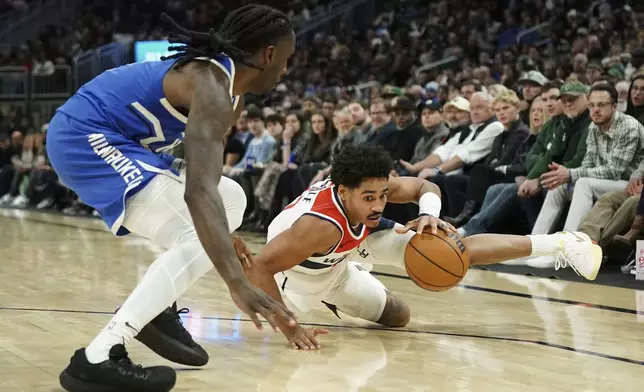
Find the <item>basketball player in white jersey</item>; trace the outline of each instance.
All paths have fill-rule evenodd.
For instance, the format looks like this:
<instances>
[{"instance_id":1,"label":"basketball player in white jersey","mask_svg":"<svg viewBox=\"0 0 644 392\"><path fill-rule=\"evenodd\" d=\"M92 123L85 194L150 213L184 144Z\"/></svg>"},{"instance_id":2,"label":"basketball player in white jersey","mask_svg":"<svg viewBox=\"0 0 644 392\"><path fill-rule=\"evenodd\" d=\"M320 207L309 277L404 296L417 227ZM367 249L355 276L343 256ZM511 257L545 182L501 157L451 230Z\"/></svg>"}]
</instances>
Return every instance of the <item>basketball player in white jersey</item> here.
<instances>
[{"instance_id":1,"label":"basketball player in white jersey","mask_svg":"<svg viewBox=\"0 0 644 392\"><path fill-rule=\"evenodd\" d=\"M298 311L306 312L323 303L333 310L391 327L402 327L410 321L410 311L406 304L366 270L362 264L385 264L397 267L404 271L404 252L409 241L414 235L428 227L434 234L437 229L455 232L453 227L437 218L441 209L440 191L437 186L425 180L414 177L388 177L393 165L389 157L381 148L372 146L346 146L334 159L330 179L314 184L280 213L271 223L268 230L268 242L246 271L251 281L281 302L285 296ZM558 260L557 268L570 266L578 273L591 280L595 279L601 264L602 252L588 237L580 233L559 233L551 235L522 236L491 234L475 235L462 240L469 251L471 265L490 264L521 257L553 255ZM318 328L306 329L280 322L280 328L289 341L300 349L320 348L315 336L326 331ZM387 202L396 203L419 203L419 217L403 226L380 217Z\"/></svg>"}]
</instances>

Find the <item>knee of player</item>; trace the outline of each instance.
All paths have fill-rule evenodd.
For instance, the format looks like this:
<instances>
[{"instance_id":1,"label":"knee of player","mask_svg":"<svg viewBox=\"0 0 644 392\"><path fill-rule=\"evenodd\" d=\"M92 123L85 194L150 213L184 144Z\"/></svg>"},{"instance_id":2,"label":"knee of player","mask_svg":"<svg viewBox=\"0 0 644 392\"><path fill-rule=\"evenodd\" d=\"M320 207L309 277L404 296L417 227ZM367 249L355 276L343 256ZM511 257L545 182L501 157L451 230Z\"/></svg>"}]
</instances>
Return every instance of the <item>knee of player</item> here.
<instances>
[{"instance_id":1,"label":"knee of player","mask_svg":"<svg viewBox=\"0 0 644 392\"><path fill-rule=\"evenodd\" d=\"M410 309L407 304L397 297L389 292L387 294L387 302L380 318L377 322L382 325L390 327L404 327L409 323L411 315Z\"/></svg>"},{"instance_id":2,"label":"knee of player","mask_svg":"<svg viewBox=\"0 0 644 392\"><path fill-rule=\"evenodd\" d=\"M219 189L224 205L230 232L234 231L241 226L244 214L247 204L247 199L243 188L235 181L225 177L222 177L219 185Z\"/></svg>"}]
</instances>

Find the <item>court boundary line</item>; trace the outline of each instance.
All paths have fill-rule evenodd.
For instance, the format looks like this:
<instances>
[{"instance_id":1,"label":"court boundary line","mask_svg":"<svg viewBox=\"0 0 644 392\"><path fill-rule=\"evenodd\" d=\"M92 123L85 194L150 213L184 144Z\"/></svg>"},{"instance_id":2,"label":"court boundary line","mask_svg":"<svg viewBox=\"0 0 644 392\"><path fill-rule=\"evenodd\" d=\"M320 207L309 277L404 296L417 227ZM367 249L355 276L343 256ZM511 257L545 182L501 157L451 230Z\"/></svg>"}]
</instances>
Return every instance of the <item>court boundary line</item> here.
<instances>
[{"instance_id":1,"label":"court boundary line","mask_svg":"<svg viewBox=\"0 0 644 392\"><path fill-rule=\"evenodd\" d=\"M640 315L644 315L644 311L641 311L613 306L562 299L544 296L539 296L511 291L464 284L459 284L456 287L477 291L535 300L540 300L548 302L577 306L627 314ZM85 227L73 225L71 222L57 222L35 219L28 217L22 217L20 218L9 216L0 215L0 219L4 218L12 220L22 219L34 222L66 227L83 229L110 234L109 230L105 230L94 227ZM370 273L377 276L383 276L408 280L412 280L407 276L390 273L371 271ZM599 286L603 286L591 283L583 282L574 282ZM494 272L498 274L507 274L507 272L487 271L488 272ZM87 219L91 217L82 216L76 218ZM635 289L622 288L630 291ZM539 277L538 279L549 279L547 278ZM615 286L607 286L612 287L623 288Z\"/></svg>"},{"instance_id":2,"label":"court boundary line","mask_svg":"<svg viewBox=\"0 0 644 392\"><path fill-rule=\"evenodd\" d=\"M597 352L549 342L540 340L515 338L489 335L470 334L453 332L430 331L417 329L389 328L377 326L342 325L329 323L304 322L299 325L306 326L340 329L373 330L394 333L402 333L421 334L461 338L480 339L533 345L562 350L614 361L642 366L644 366L644 361ZM83 314L108 315L112 316L114 312L86 310L60 309L32 308L22 307L0 307L0 311L50 312L55 313L68 313ZM252 320L245 318L240 318L209 316L194 316L186 315L181 318L226 321L241 321L250 323ZM265 321L261 325L270 327Z\"/></svg>"}]
</instances>

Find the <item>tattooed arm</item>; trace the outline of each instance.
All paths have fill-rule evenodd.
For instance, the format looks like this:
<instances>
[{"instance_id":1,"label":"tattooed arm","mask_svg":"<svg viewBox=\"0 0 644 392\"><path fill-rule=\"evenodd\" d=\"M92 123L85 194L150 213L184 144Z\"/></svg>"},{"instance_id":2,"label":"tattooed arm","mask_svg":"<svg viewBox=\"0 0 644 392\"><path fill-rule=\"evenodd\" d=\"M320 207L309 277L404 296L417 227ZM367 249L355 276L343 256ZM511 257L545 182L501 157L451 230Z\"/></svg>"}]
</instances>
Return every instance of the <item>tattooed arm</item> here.
<instances>
[{"instance_id":1,"label":"tattooed arm","mask_svg":"<svg viewBox=\"0 0 644 392\"><path fill-rule=\"evenodd\" d=\"M186 129L185 144L186 172L186 188L184 197L193 221L197 235L206 253L230 289L233 299L238 306L253 319L258 328L262 328L256 313L265 317L275 329L276 325L276 316L293 324L292 314L283 306L253 286L246 278L232 243L227 223L226 214L218 188L223 166L223 136L229 126L233 113L233 109L229 92L229 81L222 71L210 64L193 68L192 82L194 87Z\"/></svg>"}]
</instances>

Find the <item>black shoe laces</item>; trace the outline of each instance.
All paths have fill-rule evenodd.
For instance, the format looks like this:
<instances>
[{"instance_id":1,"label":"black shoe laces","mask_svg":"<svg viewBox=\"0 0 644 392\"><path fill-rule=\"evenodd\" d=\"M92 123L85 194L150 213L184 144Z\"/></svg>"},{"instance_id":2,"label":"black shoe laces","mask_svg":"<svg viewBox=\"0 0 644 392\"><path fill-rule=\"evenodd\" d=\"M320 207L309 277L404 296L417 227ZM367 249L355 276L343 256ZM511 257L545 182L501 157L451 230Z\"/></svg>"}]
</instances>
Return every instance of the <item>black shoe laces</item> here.
<instances>
[{"instance_id":1,"label":"black shoe laces","mask_svg":"<svg viewBox=\"0 0 644 392\"><path fill-rule=\"evenodd\" d=\"M176 310L169 308L167 312L165 312L166 316L166 322L170 322L175 325L177 329L178 335L179 340L185 343L193 344L192 338L190 334L186 329L181 318L181 314L189 314L189 308L183 308Z\"/></svg>"},{"instance_id":2,"label":"black shoe laces","mask_svg":"<svg viewBox=\"0 0 644 392\"><path fill-rule=\"evenodd\" d=\"M144 370L142 365L135 365L129 357L127 352L124 347L115 350L116 346L109 354L109 360L106 364L108 368L114 369L122 375L143 379L147 379L148 375L147 371Z\"/></svg>"}]
</instances>

